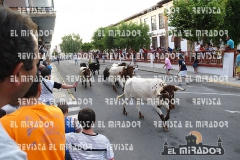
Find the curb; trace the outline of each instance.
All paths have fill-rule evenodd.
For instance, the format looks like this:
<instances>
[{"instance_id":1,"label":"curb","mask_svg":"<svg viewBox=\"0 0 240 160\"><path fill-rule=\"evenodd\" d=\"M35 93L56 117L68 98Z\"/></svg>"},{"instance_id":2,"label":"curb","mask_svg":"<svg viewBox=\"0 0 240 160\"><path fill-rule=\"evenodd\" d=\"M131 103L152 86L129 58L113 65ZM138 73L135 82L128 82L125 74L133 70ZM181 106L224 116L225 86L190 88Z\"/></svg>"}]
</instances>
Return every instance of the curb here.
<instances>
[{"instance_id":1,"label":"curb","mask_svg":"<svg viewBox=\"0 0 240 160\"><path fill-rule=\"evenodd\" d=\"M52 64L55 68L58 73L60 78L63 82L63 84L66 84L60 73L57 68L55 64ZM72 99L74 101L76 101L76 98L74 97L72 92L68 89L67 90L67 91L69 95Z\"/></svg>"}]
</instances>

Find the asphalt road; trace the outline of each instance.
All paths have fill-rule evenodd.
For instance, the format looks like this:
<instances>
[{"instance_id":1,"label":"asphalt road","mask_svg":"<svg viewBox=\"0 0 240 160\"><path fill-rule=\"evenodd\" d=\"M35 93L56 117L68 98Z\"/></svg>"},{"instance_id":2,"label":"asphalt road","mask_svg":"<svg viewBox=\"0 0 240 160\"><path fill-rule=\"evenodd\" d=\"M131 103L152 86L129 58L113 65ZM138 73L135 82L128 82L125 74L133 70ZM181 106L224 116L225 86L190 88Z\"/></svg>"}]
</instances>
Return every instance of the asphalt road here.
<instances>
[{"instance_id":1,"label":"asphalt road","mask_svg":"<svg viewBox=\"0 0 240 160\"><path fill-rule=\"evenodd\" d=\"M116 100L116 96L122 94L121 88L117 87L118 92L116 93L112 90L112 86L110 82L103 82L102 73L106 66L102 64L99 76L95 75L93 79L92 86L85 88L80 82L75 93L74 89L70 90L78 101L78 105L71 105L72 111L68 114L71 116L76 116L79 110L75 108L80 105L80 108L90 107L95 111L97 120L94 131L107 136L113 148L116 160L156 160L160 159L175 160L175 159L182 160L205 159L203 160L218 159L240 159L240 108L240 88L233 87L209 82L197 83L193 81L188 85L183 84L182 88L186 88L186 91L177 91L174 98L179 98L179 103L175 109L171 110L169 124L169 131L167 132L162 129L160 119L154 108L150 105L145 104L141 106L141 112L145 117L144 121L139 119L137 110L132 100L126 108L128 115L124 116L122 112L122 101L113 101L110 104L111 98ZM187 145L185 137L192 131L198 131L202 136L202 145L218 146L219 135L222 141L221 145L224 150L224 155L162 155L165 139L170 147L179 147L179 145ZM67 84L72 84L70 76L74 82L73 76L78 77L79 65L74 65L74 60L66 60L60 62L60 66L55 62L60 73ZM137 75L143 78L153 78L160 75L149 72L138 71ZM197 140L201 141L200 137L195 133ZM169 84L178 84L175 82L166 82ZM162 112L166 113L166 109L162 108ZM208 151L214 153L214 148ZM109 126L112 121L114 126ZM204 125L207 121L208 125ZM200 124L203 126L196 126Z\"/></svg>"}]
</instances>

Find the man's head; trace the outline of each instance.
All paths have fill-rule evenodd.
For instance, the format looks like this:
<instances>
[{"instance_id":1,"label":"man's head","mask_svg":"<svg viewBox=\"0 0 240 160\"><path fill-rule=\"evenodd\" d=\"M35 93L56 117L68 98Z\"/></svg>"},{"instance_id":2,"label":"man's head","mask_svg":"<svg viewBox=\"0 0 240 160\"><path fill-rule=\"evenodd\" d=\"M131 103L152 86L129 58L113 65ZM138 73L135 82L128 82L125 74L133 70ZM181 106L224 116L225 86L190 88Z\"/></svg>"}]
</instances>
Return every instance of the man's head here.
<instances>
[{"instance_id":1,"label":"man's head","mask_svg":"<svg viewBox=\"0 0 240 160\"><path fill-rule=\"evenodd\" d=\"M179 59L181 59L182 61L183 57L182 55L181 55L179 55Z\"/></svg>"},{"instance_id":2,"label":"man's head","mask_svg":"<svg viewBox=\"0 0 240 160\"><path fill-rule=\"evenodd\" d=\"M88 108L83 108L85 109L80 110L78 114L78 119L83 128L84 129L86 130L91 129L92 125L94 124L96 120L95 117L95 113L92 109Z\"/></svg>"},{"instance_id":3,"label":"man's head","mask_svg":"<svg viewBox=\"0 0 240 160\"><path fill-rule=\"evenodd\" d=\"M43 78L50 79L50 76L49 78L50 74L50 70L46 68L43 68L41 71L41 75Z\"/></svg>"},{"instance_id":4,"label":"man's head","mask_svg":"<svg viewBox=\"0 0 240 160\"><path fill-rule=\"evenodd\" d=\"M68 112L68 107L67 103L63 102L65 103L59 102L57 105L61 110L64 115L66 115Z\"/></svg>"},{"instance_id":5,"label":"man's head","mask_svg":"<svg viewBox=\"0 0 240 160\"><path fill-rule=\"evenodd\" d=\"M37 27L30 18L23 14L13 11L9 8L0 6L0 27L1 25L0 34L0 69L0 92L4 92L4 95L0 97L0 108L4 105L15 101L23 96L27 92L29 88L32 84L32 81L24 82L20 81L22 77L31 76L35 77L37 70L38 55L38 43L37 39L33 34L25 35L22 34L22 31L26 31L26 32L30 30L34 32L36 31ZM23 56L27 54L27 56Z\"/></svg>"},{"instance_id":6,"label":"man's head","mask_svg":"<svg viewBox=\"0 0 240 160\"><path fill-rule=\"evenodd\" d=\"M36 74L36 79L35 77L36 81L34 82L33 82L31 86L27 92L23 97L24 98L39 98L41 94L42 87L41 86L39 74Z\"/></svg>"},{"instance_id":7,"label":"man's head","mask_svg":"<svg viewBox=\"0 0 240 160\"><path fill-rule=\"evenodd\" d=\"M227 35L226 40L229 40L230 38L230 36L228 36Z\"/></svg>"}]
</instances>

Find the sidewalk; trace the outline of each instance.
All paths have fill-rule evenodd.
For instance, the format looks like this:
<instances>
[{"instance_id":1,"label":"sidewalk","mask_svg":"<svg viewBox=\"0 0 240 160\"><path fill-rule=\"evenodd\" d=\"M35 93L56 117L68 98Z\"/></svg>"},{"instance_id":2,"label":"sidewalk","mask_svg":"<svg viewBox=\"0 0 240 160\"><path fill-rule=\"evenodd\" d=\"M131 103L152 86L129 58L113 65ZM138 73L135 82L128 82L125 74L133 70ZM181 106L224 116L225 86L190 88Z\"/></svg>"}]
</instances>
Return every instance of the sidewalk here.
<instances>
[{"instance_id":1,"label":"sidewalk","mask_svg":"<svg viewBox=\"0 0 240 160\"><path fill-rule=\"evenodd\" d=\"M240 87L240 80L236 80L236 78L229 78L217 75L211 74L202 73L194 74L193 72L189 71L188 72L188 76L192 79L198 82L200 81L203 82L212 82L220 84L223 84L231 86ZM138 69L142 71L152 72L155 73L164 74L166 73L166 69L164 68L159 68L153 67L155 68L148 67L141 62L137 62L136 65L138 65ZM105 60L105 63L102 62L102 60L100 60L100 65L111 65L114 63L118 63L121 61L117 60L111 60L111 63L110 60ZM170 73L172 75L177 76L178 74L178 70L171 70ZM121 62L125 62L128 64L131 62L129 61L123 61Z\"/></svg>"},{"instance_id":2,"label":"sidewalk","mask_svg":"<svg viewBox=\"0 0 240 160\"><path fill-rule=\"evenodd\" d=\"M55 106L59 101L60 103L60 100L64 100L68 102L75 101L75 99L73 95L72 94L69 89L53 89L53 94ZM63 84L65 83L61 75L57 69L54 63L51 63L52 69L51 74L52 72L51 79L54 80L56 82Z\"/></svg>"}]
</instances>

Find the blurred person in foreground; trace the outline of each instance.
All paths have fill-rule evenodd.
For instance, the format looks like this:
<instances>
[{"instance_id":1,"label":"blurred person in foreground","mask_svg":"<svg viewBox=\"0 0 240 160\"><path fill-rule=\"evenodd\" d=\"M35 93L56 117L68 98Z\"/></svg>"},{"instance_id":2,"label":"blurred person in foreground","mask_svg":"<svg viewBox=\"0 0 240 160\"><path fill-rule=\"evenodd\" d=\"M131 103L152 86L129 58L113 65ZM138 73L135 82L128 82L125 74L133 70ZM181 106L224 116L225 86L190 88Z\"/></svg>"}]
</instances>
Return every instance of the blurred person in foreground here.
<instances>
[{"instance_id":1,"label":"blurred person in foreground","mask_svg":"<svg viewBox=\"0 0 240 160\"><path fill-rule=\"evenodd\" d=\"M65 155L64 146L65 142L64 121L64 117L61 111L58 107L54 106L50 107L38 101L41 93L41 85L40 78L38 82L34 82L30 88L24 96L19 100L21 108L13 113L4 116L0 120L3 126L12 139L16 141L21 149L26 152L29 160L63 160Z\"/></svg>"},{"instance_id":2,"label":"blurred person in foreground","mask_svg":"<svg viewBox=\"0 0 240 160\"><path fill-rule=\"evenodd\" d=\"M31 18L24 14L21 14L6 7L0 6L0 27L1 25L0 34L0 73L0 109L5 105L18 101L18 97L19 98L23 97L33 83L32 81L23 82L21 79L24 76L31 76L35 77L37 70L38 56L38 42L36 37L32 34L22 36L21 32L25 30L31 30L35 32L37 28L36 24L31 20ZM7 133L0 122L0 159L3 160L9 159L13 160L26 160L27 156L25 152L21 151L18 145L14 141ZM28 53L30 56L27 58L23 58L24 53Z\"/></svg>"},{"instance_id":3,"label":"blurred person in foreground","mask_svg":"<svg viewBox=\"0 0 240 160\"><path fill-rule=\"evenodd\" d=\"M77 119L72 117L68 117L68 107L67 103L63 103L59 102L57 106L60 108L65 118L65 133L69 133L73 132L76 133L80 133L82 129L81 125L80 124L77 120ZM72 159L66 147L65 154L65 160L72 160Z\"/></svg>"},{"instance_id":4,"label":"blurred person in foreground","mask_svg":"<svg viewBox=\"0 0 240 160\"><path fill-rule=\"evenodd\" d=\"M110 160L114 160L114 154L111 146L109 141L107 137L101 134L95 133L92 128L96 121L95 114L95 113L92 109L88 108L83 108L85 109L80 110L78 114L78 119L84 130L80 133L67 133L66 136L66 146L68 149L73 160L85 160L89 159L94 160L101 160L105 159Z\"/></svg>"}]
</instances>

